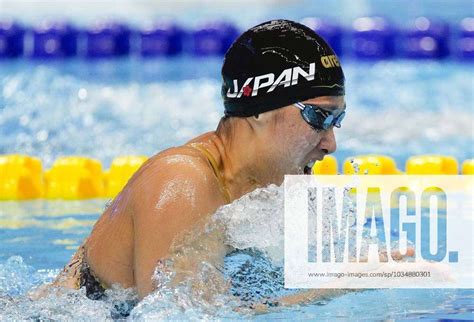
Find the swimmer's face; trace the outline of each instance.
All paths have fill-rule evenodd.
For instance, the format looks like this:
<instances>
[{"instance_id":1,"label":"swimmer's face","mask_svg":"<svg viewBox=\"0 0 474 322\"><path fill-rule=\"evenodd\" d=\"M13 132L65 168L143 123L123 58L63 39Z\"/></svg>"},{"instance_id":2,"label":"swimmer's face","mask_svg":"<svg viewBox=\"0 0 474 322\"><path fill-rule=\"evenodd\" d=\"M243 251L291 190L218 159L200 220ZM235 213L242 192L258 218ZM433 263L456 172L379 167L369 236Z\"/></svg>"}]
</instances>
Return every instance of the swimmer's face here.
<instances>
[{"instance_id":1,"label":"swimmer's face","mask_svg":"<svg viewBox=\"0 0 474 322\"><path fill-rule=\"evenodd\" d=\"M291 173L301 173L305 166L312 161L322 160L326 154L334 153L337 147L333 126L326 130L315 130L302 118L300 110L293 106L288 106L281 110L285 113L283 125L278 133L281 149L285 150L282 155L286 156L286 161L291 169ZM345 103L344 96L324 96L303 101L303 103L316 105L325 110L332 111L345 108Z\"/></svg>"}]
</instances>

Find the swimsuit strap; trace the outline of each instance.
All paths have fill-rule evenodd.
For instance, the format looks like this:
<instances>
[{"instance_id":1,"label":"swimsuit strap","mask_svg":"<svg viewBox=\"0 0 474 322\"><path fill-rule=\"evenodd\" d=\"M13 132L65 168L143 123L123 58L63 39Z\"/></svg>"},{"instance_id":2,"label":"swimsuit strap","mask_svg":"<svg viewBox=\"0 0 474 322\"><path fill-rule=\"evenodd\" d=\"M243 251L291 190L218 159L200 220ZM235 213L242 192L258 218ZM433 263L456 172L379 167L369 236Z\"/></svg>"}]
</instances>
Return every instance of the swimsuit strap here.
<instances>
[{"instance_id":1,"label":"swimsuit strap","mask_svg":"<svg viewBox=\"0 0 474 322\"><path fill-rule=\"evenodd\" d=\"M205 155L209 162L217 178L221 185L221 189L223 193L224 197L229 204L231 200L230 194L225 184L224 178L222 176L218 166L217 162L210 152L205 148L203 144L195 143L191 143L187 146L190 146L198 150Z\"/></svg>"},{"instance_id":2,"label":"swimsuit strap","mask_svg":"<svg viewBox=\"0 0 474 322\"><path fill-rule=\"evenodd\" d=\"M84 243L79 249L77 253L79 258L78 261L80 261L79 265L77 268L79 271L79 278L77 282L77 289L84 287L86 291L86 295L89 299L96 300L103 298L105 295L105 291L108 287L100 281L94 274L91 270L86 258L86 249Z\"/></svg>"}]
</instances>

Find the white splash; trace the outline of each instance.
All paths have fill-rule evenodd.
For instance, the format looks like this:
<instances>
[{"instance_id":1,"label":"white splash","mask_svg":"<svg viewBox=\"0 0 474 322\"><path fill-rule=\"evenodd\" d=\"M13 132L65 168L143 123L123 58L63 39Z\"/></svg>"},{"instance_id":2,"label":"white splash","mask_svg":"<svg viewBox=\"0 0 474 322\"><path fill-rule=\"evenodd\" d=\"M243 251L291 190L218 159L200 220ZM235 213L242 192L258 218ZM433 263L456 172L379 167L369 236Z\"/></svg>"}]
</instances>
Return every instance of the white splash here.
<instances>
[{"instance_id":1,"label":"white splash","mask_svg":"<svg viewBox=\"0 0 474 322\"><path fill-rule=\"evenodd\" d=\"M268 254L272 259L278 262L282 260L284 221L284 200L283 196L284 192L283 188L275 185L271 185L265 188L261 188L247 194L230 204L219 209L214 216L215 220L225 225L225 240L228 245L237 249L256 248L261 250Z\"/></svg>"}]
</instances>

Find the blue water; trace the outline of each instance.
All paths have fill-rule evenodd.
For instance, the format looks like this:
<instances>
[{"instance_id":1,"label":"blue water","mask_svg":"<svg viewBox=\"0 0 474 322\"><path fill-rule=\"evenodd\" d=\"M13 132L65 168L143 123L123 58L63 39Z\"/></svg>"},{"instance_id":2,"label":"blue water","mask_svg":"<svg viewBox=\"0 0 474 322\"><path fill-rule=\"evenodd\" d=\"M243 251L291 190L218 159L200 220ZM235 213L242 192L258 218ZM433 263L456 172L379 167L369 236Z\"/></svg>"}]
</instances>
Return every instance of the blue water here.
<instances>
[{"instance_id":1,"label":"blue water","mask_svg":"<svg viewBox=\"0 0 474 322\"><path fill-rule=\"evenodd\" d=\"M196 60L185 58L142 62L132 59L90 64L79 61L43 64L20 61L13 63L0 63L0 153L23 153L40 157L47 169L59 155L78 154L99 158L106 169L115 156L127 154L151 155L162 149L179 144L203 132L214 129L223 111L219 91L219 77L220 59ZM454 61L438 62L389 61L372 64L346 60L343 64L347 78L347 115L342 128L337 130L338 150L335 154L341 167L344 158L357 154L378 153L393 156L402 170L407 156L423 153L451 154L461 161L473 157L473 98L471 65ZM21 298L32 287L51 280L90 231L93 223L105 206L106 200L80 202L53 202L37 201L21 203L3 202L0 208L0 292ZM269 317L287 319L297 313L299 318L355 318L396 319L441 318L472 319L474 292L470 290L374 290L340 297L297 308L279 310L256 318L265 320ZM242 272L241 265L248 274L235 293L245 296L255 296L256 290L265 289L275 296L281 292L281 272L276 269L271 278L267 278L271 263L256 257L249 261L246 254L228 258L228 270ZM61 314L44 309L59 299L34 304L21 302L25 309L21 315L8 315L4 318L22 318L35 316L36 312L45 312L43 318L73 317L91 311L92 304L79 296L80 310L65 298ZM132 312L132 318L163 318L164 309L156 307L158 299L152 298ZM175 313L180 311L174 307L166 317L215 317L216 312L206 316L200 311L181 316ZM101 304L102 316L110 316L113 305ZM182 306L189 308L189 298L184 297ZM261 284L262 273L267 281ZM7 313L12 304L5 304Z\"/></svg>"},{"instance_id":2,"label":"blue water","mask_svg":"<svg viewBox=\"0 0 474 322\"><path fill-rule=\"evenodd\" d=\"M219 77L220 59L197 60L189 58L171 60L141 61L131 59L91 64L79 61L43 64L20 61L13 63L0 62L1 84L3 90L0 94L0 153L16 152L39 156L48 168L57 156L67 154L82 154L97 158L107 167L115 156L126 154L140 154L151 155L162 149L179 144L200 133L214 129L223 111L219 90L220 82ZM343 62L347 79L347 116L341 129L337 130L338 150L335 154L341 164L346 157L356 154L375 153L393 156L402 170L408 156L415 154L437 153L455 156L460 162L474 156L472 145L473 98L471 64L456 61L438 62L417 62L400 60L372 63L348 60Z\"/></svg>"},{"instance_id":3,"label":"blue water","mask_svg":"<svg viewBox=\"0 0 474 322\"><path fill-rule=\"evenodd\" d=\"M196 60L185 58L142 62L132 59L90 64L79 61L43 64L20 61L13 63L0 63L1 78L0 105L0 153L18 152L40 157L47 169L59 155L78 154L99 158L107 168L114 156L128 154L151 155L162 149L182 143L200 133L214 129L222 113L219 89L220 59ZM335 154L341 167L344 158L357 154L378 153L393 156L402 170L407 156L423 153L453 154L460 161L473 157L473 98L471 65L454 61L436 62L389 61L372 64L347 60L342 62L346 72L348 113L342 128L337 130L338 150ZM51 202L37 201L22 203L4 202L0 208L0 282L0 292L19 297L32 287L52 279L73 253L75 249L88 234L94 221L102 211L107 200L81 202ZM279 310L256 318L288 318L297 312L300 318L413 318L473 318L473 290L376 290L344 295L338 298L299 308ZM280 274L276 269L273 278L268 278L269 262L256 257L250 261L243 255L229 257L229 270L241 272L240 265L248 274L236 294L254 296L253 292L262 288L275 295L282 291ZM157 316L156 300L150 299L152 304L144 304L131 313L133 318L153 318ZM91 304L82 297L80 312L67 301L61 314L75 316L91 310ZM24 318L48 307L55 301L36 304L24 311L26 315L15 316ZM101 306L104 316L110 315L110 306ZM43 317L59 317L49 310ZM185 316L204 317L202 312ZM264 285L259 281L262 274L266 277ZM173 308L171 316L180 317Z\"/></svg>"},{"instance_id":4,"label":"blue water","mask_svg":"<svg viewBox=\"0 0 474 322\"><path fill-rule=\"evenodd\" d=\"M0 297L0 307L3 311L0 315L1 319L50 318L54 319L81 318L103 319L113 317L119 299L129 298L117 290L107 301L96 303L87 299L83 293L76 292L66 297L54 297L39 301L26 300L24 296L31 288L52 280L81 242L89 233L95 220L105 205L105 199L77 202L47 201L20 202L5 202L0 213ZM440 289L392 289L366 290L318 300L312 304L281 309L276 308L265 314L255 316L243 311L239 313L225 310L216 303L217 311L208 312L209 308L192 302L188 289L175 291L171 299L162 294L149 296L131 312L132 319L183 318L199 319L204 318L254 318L258 320L267 320L271 318L286 319L294 317L301 319L367 319L474 319L474 290ZM271 258L282 251L278 229L282 227L282 192L275 194L275 188L270 188L268 193L255 194L228 207L225 217L228 224L227 239L230 244L243 248L227 255L222 271L231 284L229 293L239 298L244 308L250 304L294 292L283 288L283 270L279 261ZM96 315L88 315L92 309L97 310ZM198 278L205 278L207 274L201 273ZM268 222L263 228L261 222Z\"/></svg>"}]
</instances>

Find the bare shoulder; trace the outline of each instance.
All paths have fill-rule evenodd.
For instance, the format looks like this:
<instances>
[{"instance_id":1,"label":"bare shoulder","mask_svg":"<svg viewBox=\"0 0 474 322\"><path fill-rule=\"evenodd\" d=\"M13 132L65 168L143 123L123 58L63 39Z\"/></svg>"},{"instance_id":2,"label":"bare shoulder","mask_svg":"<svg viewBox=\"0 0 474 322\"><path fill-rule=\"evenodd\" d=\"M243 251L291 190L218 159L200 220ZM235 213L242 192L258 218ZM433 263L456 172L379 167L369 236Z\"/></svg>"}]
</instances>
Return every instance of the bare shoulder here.
<instances>
[{"instance_id":1,"label":"bare shoulder","mask_svg":"<svg viewBox=\"0 0 474 322\"><path fill-rule=\"evenodd\" d=\"M164 209L172 204L203 211L217 207L225 202L221 194L220 189L212 169L207 161L199 152L189 147L183 146L166 150L152 157L139 169L130 182L128 188L133 191L133 199L135 207L142 208L153 207L154 210Z\"/></svg>"}]
</instances>

